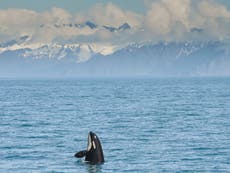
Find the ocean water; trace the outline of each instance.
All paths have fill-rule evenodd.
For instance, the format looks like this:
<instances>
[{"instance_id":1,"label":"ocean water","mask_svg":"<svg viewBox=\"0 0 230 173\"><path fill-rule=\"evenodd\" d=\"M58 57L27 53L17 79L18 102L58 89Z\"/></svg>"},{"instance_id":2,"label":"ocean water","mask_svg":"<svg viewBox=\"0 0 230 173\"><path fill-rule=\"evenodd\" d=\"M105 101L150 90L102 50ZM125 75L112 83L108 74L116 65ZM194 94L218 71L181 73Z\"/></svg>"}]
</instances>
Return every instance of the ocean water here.
<instances>
[{"instance_id":1,"label":"ocean water","mask_svg":"<svg viewBox=\"0 0 230 173\"><path fill-rule=\"evenodd\" d=\"M230 172L230 78L158 78L154 79L103 79L33 80L22 80L4 79L0 80L0 172L28 173L32 172L101 173L128 173L143 172L147 173L160 172ZM90 165L85 163L83 159L78 159L74 157L75 152L85 149L87 145L87 136L89 131L93 131L99 136L104 151L105 163L101 165Z\"/></svg>"}]
</instances>

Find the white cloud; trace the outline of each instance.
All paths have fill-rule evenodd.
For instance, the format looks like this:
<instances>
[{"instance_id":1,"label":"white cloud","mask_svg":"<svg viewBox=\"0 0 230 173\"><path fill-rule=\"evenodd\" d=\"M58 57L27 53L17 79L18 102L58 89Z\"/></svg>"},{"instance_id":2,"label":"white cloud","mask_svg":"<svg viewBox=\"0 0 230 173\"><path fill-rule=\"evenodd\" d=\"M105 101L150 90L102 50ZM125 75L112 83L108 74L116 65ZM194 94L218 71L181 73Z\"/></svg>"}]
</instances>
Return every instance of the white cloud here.
<instances>
[{"instance_id":1,"label":"white cloud","mask_svg":"<svg viewBox=\"0 0 230 173\"><path fill-rule=\"evenodd\" d=\"M162 0L163 3L168 10L169 13L171 17L171 21L178 22L182 23L187 28L189 28L189 20L190 8L191 4L190 0Z\"/></svg>"},{"instance_id":2,"label":"white cloud","mask_svg":"<svg viewBox=\"0 0 230 173\"><path fill-rule=\"evenodd\" d=\"M156 34L164 34L169 32L170 31L171 19L170 15L168 11L164 6L162 3L153 3L151 6L151 7L146 16L146 26L152 31Z\"/></svg>"},{"instance_id":3,"label":"white cloud","mask_svg":"<svg viewBox=\"0 0 230 173\"><path fill-rule=\"evenodd\" d=\"M111 3L107 3L109 4L98 4L90 10L86 16L90 19L97 23L101 25L112 25L116 27L118 27L124 23L126 22L130 24L132 26L140 26L141 24L142 18L143 16L139 14L129 11L125 11L120 8L117 6Z\"/></svg>"},{"instance_id":4,"label":"white cloud","mask_svg":"<svg viewBox=\"0 0 230 173\"><path fill-rule=\"evenodd\" d=\"M156 0L152 1L144 1L149 6L145 8L147 13L141 14L125 10L111 3L105 4L100 3L83 13L71 14L65 10L55 7L48 11L39 13L31 10L21 9L14 9L0 10L0 43L13 38L17 38L23 35L30 35L32 44L37 42L42 43L50 43L58 40L63 42L88 43L117 46L121 44L126 44L130 42L142 42L147 40L154 42L161 40L164 41L182 41L188 39L199 39L203 40L214 39L218 39L222 40L229 39L230 35L230 12L224 5L220 4L213 0L191 1L193 0ZM109 26L118 27L126 22L133 28L129 31L111 33L103 27L104 25ZM67 27L63 25L84 23L86 21L91 21L98 25L98 28L94 29L87 27ZM192 33L190 30L194 28L200 29L201 33Z\"/></svg>"},{"instance_id":5,"label":"white cloud","mask_svg":"<svg viewBox=\"0 0 230 173\"><path fill-rule=\"evenodd\" d=\"M180 23L189 28L189 23L188 19L190 10L190 0L173 0L175 1L167 0L161 0L163 1L159 1L152 3L150 8L145 18L145 22L147 27L154 33L163 35L170 32L173 28L174 25L175 27L175 23Z\"/></svg>"},{"instance_id":6,"label":"white cloud","mask_svg":"<svg viewBox=\"0 0 230 173\"><path fill-rule=\"evenodd\" d=\"M221 17L226 18L230 18L230 12L225 6L214 2L215 1L209 0L205 0L207 1L202 0L198 5L199 11L202 16L209 18L211 17L212 18L217 18Z\"/></svg>"},{"instance_id":7,"label":"white cloud","mask_svg":"<svg viewBox=\"0 0 230 173\"><path fill-rule=\"evenodd\" d=\"M229 39L230 33L230 29L229 31L230 25L230 11L224 6L220 4L215 3L214 1L209 0L207 1L202 1L198 4L199 18L199 27L204 29L209 35L211 37L221 40L225 39Z\"/></svg>"},{"instance_id":8,"label":"white cloud","mask_svg":"<svg viewBox=\"0 0 230 173\"><path fill-rule=\"evenodd\" d=\"M88 60L89 58L90 60L91 54L92 56L91 51L88 45L81 45L80 48L81 48L79 53L78 56L77 62L83 62Z\"/></svg>"},{"instance_id":9,"label":"white cloud","mask_svg":"<svg viewBox=\"0 0 230 173\"><path fill-rule=\"evenodd\" d=\"M0 10L0 25L2 29L1 28L1 33L11 37L12 36L17 36L23 34L34 34L35 29L38 24L36 18L37 20L37 13L33 11L29 10L21 9L8 9L6 10Z\"/></svg>"}]
</instances>

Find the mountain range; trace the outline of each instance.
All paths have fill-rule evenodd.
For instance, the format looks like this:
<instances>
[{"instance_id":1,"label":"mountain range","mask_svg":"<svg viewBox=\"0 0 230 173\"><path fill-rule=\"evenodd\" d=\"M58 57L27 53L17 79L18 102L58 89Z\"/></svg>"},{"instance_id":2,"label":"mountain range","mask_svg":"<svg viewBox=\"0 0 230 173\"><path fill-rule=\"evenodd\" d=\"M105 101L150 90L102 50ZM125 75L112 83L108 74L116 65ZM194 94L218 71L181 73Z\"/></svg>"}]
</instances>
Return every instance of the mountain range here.
<instances>
[{"instance_id":1,"label":"mountain range","mask_svg":"<svg viewBox=\"0 0 230 173\"><path fill-rule=\"evenodd\" d=\"M0 43L0 77L108 77L131 76L148 76L152 77L163 76L223 76L230 75L230 53L228 44L218 41L211 41L203 42L195 41L173 42L159 42L155 43L151 42L131 43L124 45L106 45L93 43L32 43L30 35L24 35L16 39ZM72 24L56 25L53 27L86 27L93 29L100 27L106 29L110 32L116 32L130 30L131 26L127 23L125 23L119 27L105 26L99 26L89 21L82 24Z\"/></svg>"},{"instance_id":2,"label":"mountain range","mask_svg":"<svg viewBox=\"0 0 230 173\"><path fill-rule=\"evenodd\" d=\"M67 23L57 24L57 23L52 25L48 25L48 26L43 24L39 26L42 28L45 27L52 27L52 26L56 28L64 28L62 27L69 28L78 28L83 29L81 28L87 27L91 29L103 28L111 32L122 31L131 29L131 26L127 23L125 23L119 26L120 27L108 26L106 25L100 26L90 21L85 21L87 22L79 23Z\"/></svg>"}]
</instances>

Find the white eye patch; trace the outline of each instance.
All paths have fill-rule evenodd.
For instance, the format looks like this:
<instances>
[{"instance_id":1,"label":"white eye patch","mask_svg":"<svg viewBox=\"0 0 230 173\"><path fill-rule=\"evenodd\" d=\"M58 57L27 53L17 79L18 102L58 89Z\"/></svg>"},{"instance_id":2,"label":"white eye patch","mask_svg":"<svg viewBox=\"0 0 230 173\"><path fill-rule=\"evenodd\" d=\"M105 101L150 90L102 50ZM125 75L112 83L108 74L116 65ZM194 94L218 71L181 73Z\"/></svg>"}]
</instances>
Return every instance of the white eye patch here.
<instances>
[{"instance_id":1,"label":"white eye patch","mask_svg":"<svg viewBox=\"0 0 230 173\"><path fill-rule=\"evenodd\" d=\"M93 148L96 149L96 146L94 141L91 143L93 144Z\"/></svg>"},{"instance_id":2,"label":"white eye patch","mask_svg":"<svg viewBox=\"0 0 230 173\"><path fill-rule=\"evenodd\" d=\"M92 137L88 136L88 144L87 151L90 151L91 147L92 147L91 138Z\"/></svg>"}]
</instances>

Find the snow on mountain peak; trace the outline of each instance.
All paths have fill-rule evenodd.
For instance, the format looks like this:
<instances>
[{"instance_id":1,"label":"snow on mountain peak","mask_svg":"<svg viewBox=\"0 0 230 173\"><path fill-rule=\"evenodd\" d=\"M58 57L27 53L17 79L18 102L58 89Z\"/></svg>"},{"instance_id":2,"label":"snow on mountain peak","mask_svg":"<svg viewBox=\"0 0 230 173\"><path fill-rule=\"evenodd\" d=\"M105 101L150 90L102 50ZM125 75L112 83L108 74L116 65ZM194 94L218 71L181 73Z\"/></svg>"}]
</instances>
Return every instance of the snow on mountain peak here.
<instances>
[{"instance_id":1,"label":"snow on mountain peak","mask_svg":"<svg viewBox=\"0 0 230 173\"><path fill-rule=\"evenodd\" d=\"M77 62L84 62L88 60L94 55L96 54L107 55L114 53L118 48L116 46L99 44L95 43L75 44L63 44L65 45L58 44L54 43L56 44L42 44L30 46L30 48L26 50L24 54L21 56L26 57L42 58L44 57L61 59L70 56L75 58Z\"/></svg>"},{"instance_id":2,"label":"snow on mountain peak","mask_svg":"<svg viewBox=\"0 0 230 173\"><path fill-rule=\"evenodd\" d=\"M25 57L29 57L40 58L45 57L54 58L52 57L58 58L67 56L69 53L76 57L81 62L87 60L92 56L96 54L100 54L105 56L113 53L119 49L125 47L125 43L118 43L118 41L110 42L103 40L114 35L118 35L116 38L124 36L124 31L132 29L130 25L126 22L118 27L110 26L101 26L91 21L87 21L80 23L68 23L42 24L40 25L41 31L41 36L39 37L31 35L23 35L18 38L12 39L2 43L0 43L0 54L8 51L12 51L25 50L22 56ZM53 37L46 39L46 33L50 32L54 33L54 30L60 33L59 37ZM62 32L68 28L69 35L67 34L61 35ZM70 37L70 35L77 32L76 37ZM88 37L95 37L95 41L91 39L87 41Z\"/></svg>"}]
</instances>

